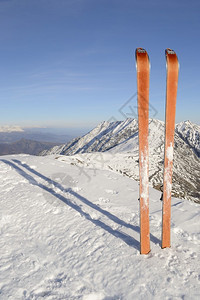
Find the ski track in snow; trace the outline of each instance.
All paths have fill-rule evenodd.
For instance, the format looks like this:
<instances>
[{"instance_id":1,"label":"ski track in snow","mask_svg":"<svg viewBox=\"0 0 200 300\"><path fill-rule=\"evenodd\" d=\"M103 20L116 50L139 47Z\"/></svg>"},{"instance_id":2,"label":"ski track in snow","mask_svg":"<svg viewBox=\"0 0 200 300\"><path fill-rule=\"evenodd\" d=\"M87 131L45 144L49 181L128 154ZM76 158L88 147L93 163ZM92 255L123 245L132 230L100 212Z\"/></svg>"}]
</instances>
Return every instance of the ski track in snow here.
<instances>
[{"instance_id":1,"label":"ski track in snow","mask_svg":"<svg viewBox=\"0 0 200 300\"><path fill-rule=\"evenodd\" d=\"M168 249L160 249L162 204L159 200L161 194L150 187L150 211L151 253L147 255L139 255L139 218L138 183L126 177L107 170L100 170L96 173L91 169L85 168L83 173L74 165L70 164L70 157L64 163L52 157L35 157L27 155L14 155L0 157L1 204L0 209L0 299L20 299L29 300L33 299L106 300L157 299L200 299L200 246L200 236L199 227L200 205L172 198L172 247Z\"/></svg>"}]
</instances>

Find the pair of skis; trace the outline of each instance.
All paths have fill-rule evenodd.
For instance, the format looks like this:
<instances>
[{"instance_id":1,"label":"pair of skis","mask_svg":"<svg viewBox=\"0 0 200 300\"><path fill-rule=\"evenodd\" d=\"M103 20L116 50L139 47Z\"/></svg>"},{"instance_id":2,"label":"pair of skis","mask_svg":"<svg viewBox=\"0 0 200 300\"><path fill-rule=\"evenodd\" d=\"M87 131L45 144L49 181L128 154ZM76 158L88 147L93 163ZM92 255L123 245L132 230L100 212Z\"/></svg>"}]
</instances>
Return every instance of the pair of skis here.
<instances>
[{"instance_id":1,"label":"pair of skis","mask_svg":"<svg viewBox=\"0 0 200 300\"><path fill-rule=\"evenodd\" d=\"M149 151L148 147L149 123L149 80L150 66L148 54L144 48L137 48L136 51L137 85L138 91L138 115L139 137L139 164L140 186L140 254L148 254L150 251L150 240L149 217ZM167 78L166 101L165 130L165 142L164 165L163 192L162 226L162 248L170 247L170 235L171 213L171 197L172 177L173 159L174 137L175 122L176 100L178 80L179 63L176 53L170 49L166 49L165 51L167 67Z\"/></svg>"}]
</instances>

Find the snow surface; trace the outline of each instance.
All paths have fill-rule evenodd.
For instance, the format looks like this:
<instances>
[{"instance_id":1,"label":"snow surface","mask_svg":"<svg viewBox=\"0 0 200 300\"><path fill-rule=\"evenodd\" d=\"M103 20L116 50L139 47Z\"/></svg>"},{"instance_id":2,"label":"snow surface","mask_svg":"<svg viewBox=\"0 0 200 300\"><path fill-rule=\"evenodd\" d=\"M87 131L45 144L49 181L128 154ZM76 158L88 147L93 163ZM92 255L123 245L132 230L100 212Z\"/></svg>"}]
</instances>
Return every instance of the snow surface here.
<instances>
[{"instance_id":1,"label":"snow surface","mask_svg":"<svg viewBox=\"0 0 200 300\"><path fill-rule=\"evenodd\" d=\"M167 249L161 249L161 224L162 204L159 192L150 187L150 207L151 253L147 255L140 255L139 248L139 189L138 182L110 170L103 169L100 161L93 169L89 163L81 168L74 163L75 157L58 157L54 156L38 157L26 155L0 156L0 179L1 185L0 204L0 299L28 300L32 299L105 300L161 299L200 299L200 226L200 205L188 201L172 198L172 247Z\"/></svg>"}]
</instances>

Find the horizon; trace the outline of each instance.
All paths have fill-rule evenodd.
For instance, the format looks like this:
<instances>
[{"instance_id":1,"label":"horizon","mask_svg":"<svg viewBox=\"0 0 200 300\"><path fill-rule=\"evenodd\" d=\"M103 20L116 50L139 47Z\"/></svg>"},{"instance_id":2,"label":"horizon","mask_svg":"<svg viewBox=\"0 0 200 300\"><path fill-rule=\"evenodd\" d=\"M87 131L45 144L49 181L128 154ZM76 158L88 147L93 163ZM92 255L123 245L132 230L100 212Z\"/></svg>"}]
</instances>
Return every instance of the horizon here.
<instances>
[{"instance_id":1,"label":"horizon","mask_svg":"<svg viewBox=\"0 0 200 300\"><path fill-rule=\"evenodd\" d=\"M176 117L176 124L187 119L196 124L200 124L199 113L200 109L199 100L199 58L194 51L200 47L199 35L200 23L199 17L200 3L196 0L191 3L185 0L175 2L170 0L166 3L162 3L158 0L141 2L126 0L94 1L90 0L62 1L46 0L37 2L33 0L9 0L0 2L0 25L2 29L0 33L1 44L0 96L2 114L0 125L16 125L26 127L44 127L78 129L93 128L102 121L121 120L130 116L137 117L137 92L135 58L135 48L144 47L149 54L151 66L150 75L150 115L164 121L165 117L166 68L164 51L168 47L174 49L178 56L180 65Z\"/></svg>"},{"instance_id":2,"label":"horizon","mask_svg":"<svg viewBox=\"0 0 200 300\"><path fill-rule=\"evenodd\" d=\"M0 125L0 133L12 133L17 132L15 133L20 133L26 132L39 134L42 133L60 135L67 135L72 137L84 135L88 133L100 124L104 122L125 122L127 119L134 119L137 120L137 118L129 118L122 120L109 120L105 121L105 120L95 125L96 126L81 128L59 127L44 127L36 126L32 127L28 126L29 127L24 126L14 125ZM175 125L177 125L183 122L188 122L188 121L195 125L199 126L200 124L195 123L190 120L183 120L185 121L178 122L177 121ZM164 121L156 118L151 118L153 119L161 122L165 122ZM6 128L10 130L11 130L11 131L3 131L3 129L7 129ZM12 130L18 128L19 128L19 131L15 130L12 131Z\"/></svg>"}]
</instances>

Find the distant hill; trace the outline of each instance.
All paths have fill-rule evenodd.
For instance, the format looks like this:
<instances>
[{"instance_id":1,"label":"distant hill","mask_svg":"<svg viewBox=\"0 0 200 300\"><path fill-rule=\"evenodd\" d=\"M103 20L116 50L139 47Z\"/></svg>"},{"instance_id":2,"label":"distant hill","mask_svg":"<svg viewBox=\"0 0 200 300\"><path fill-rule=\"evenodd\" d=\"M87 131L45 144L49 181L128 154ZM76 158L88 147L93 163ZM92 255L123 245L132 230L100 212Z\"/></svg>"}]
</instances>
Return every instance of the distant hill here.
<instances>
[{"instance_id":1,"label":"distant hill","mask_svg":"<svg viewBox=\"0 0 200 300\"><path fill-rule=\"evenodd\" d=\"M35 129L21 129L17 127L11 128L7 126L3 126L5 127L0 127L0 143L11 143L16 142L22 139L37 141L42 142L47 142L56 143L54 144L66 143L73 139L75 137L67 134L59 134L48 132L43 132L41 128Z\"/></svg>"},{"instance_id":2,"label":"distant hill","mask_svg":"<svg viewBox=\"0 0 200 300\"><path fill-rule=\"evenodd\" d=\"M65 133L65 130L56 132L52 127L52 132L47 128L22 128L18 126L0 126L0 155L17 154L25 153L26 154L38 155L41 151L48 150L55 146L55 145L59 145L70 141L75 137L69 135ZM64 134L60 134L62 131Z\"/></svg>"},{"instance_id":3,"label":"distant hill","mask_svg":"<svg viewBox=\"0 0 200 300\"><path fill-rule=\"evenodd\" d=\"M0 146L0 155L16 154L20 154L22 153L27 154L38 155L41 151L50 149L51 148L56 145L58 144L56 143L44 142L29 140L25 139L21 139L21 140L11 143L1 143Z\"/></svg>"}]
</instances>

